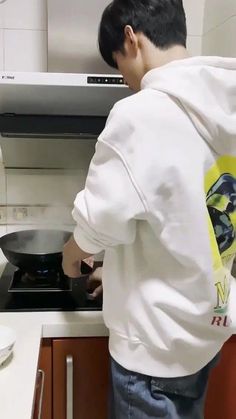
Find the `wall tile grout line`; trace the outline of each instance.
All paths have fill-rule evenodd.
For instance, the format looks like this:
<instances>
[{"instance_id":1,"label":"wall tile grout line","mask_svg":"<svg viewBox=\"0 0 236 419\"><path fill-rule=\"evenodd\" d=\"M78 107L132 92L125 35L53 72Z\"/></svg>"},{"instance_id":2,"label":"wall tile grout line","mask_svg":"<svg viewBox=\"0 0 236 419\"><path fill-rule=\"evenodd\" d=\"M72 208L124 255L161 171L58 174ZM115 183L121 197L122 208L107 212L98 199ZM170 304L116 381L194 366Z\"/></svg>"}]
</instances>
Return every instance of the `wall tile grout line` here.
<instances>
[{"instance_id":1,"label":"wall tile grout line","mask_svg":"<svg viewBox=\"0 0 236 419\"><path fill-rule=\"evenodd\" d=\"M220 23L213 27L207 31L203 33L203 36L205 36L217 29L219 28L228 22L232 19L236 18L236 14L234 14L224 20Z\"/></svg>"},{"instance_id":2,"label":"wall tile grout line","mask_svg":"<svg viewBox=\"0 0 236 419\"><path fill-rule=\"evenodd\" d=\"M47 32L47 29L38 29L22 28L15 28L11 27L11 28L6 27L2 29L5 30L12 31L10 30L19 31L17 30L22 31L33 31L37 32L35 31L42 32Z\"/></svg>"}]
</instances>

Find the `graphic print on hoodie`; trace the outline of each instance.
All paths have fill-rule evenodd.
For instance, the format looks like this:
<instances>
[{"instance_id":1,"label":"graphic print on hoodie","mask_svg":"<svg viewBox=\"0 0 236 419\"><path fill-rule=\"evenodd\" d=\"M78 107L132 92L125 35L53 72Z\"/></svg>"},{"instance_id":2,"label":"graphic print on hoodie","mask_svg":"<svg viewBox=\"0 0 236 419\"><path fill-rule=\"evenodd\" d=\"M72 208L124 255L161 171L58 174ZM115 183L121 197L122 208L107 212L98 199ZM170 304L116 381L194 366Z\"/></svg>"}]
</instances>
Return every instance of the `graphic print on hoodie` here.
<instances>
[{"instance_id":1,"label":"graphic print on hoodie","mask_svg":"<svg viewBox=\"0 0 236 419\"><path fill-rule=\"evenodd\" d=\"M215 314L212 321L212 325L220 325L223 323L226 327L230 322L230 318L228 314L228 305L230 293L231 274L227 268L227 263L234 259L236 252L236 158L229 156L222 156L217 160L215 164L207 173L205 179L205 183L206 199L209 216L209 229L215 276L216 304L214 308Z\"/></svg>"},{"instance_id":2,"label":"graphic print on hoodie","mask_svg":"<svg viewBox=\"0 0 236 419\"><path fill-rule=\"evenodd\" d=\"M231 248L235 242L236 234L236 224L233 219L236 212L236 177L229 173L225 173L220 176L218 180L208 192L207 195L207 205L212 224L213 224L215 236L217 241L218 247L221 255Z\"/></svg>"}]
</instances>

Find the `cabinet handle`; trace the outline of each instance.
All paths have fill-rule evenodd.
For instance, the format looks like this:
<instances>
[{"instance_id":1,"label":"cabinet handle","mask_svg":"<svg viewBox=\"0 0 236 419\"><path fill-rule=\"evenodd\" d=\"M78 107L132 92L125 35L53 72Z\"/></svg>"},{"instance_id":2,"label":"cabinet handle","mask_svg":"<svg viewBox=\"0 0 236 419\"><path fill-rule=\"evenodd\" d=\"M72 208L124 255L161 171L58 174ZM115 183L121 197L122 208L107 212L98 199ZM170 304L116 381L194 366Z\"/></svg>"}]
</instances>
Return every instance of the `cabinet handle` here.
<instances>
[{"instance_id":1,"label":"cabinet handle","mask_svg":"<svg viewBox=\"0 0 236 419\"><path fill-rule=\"evenodd\" d=\"M67 374L66 383L67 402L66 407L66 419L73 419L73 357L70 355L69 354L66 358L66 376Z\"/></svg>"},{"instance_id":2,"label":"cabinet handle","mask_svg":"<svg viewBox=\"0 0 236 419\"><path fill-rule=\"evenodd\" d=\"M39 401L38 414L38 419L41 419L42 415L42 405L44 389L45 379L45 374L43 370L39 369L38 372L38 373L41 377L41 388Z\"/></svg>"}]
</instances>

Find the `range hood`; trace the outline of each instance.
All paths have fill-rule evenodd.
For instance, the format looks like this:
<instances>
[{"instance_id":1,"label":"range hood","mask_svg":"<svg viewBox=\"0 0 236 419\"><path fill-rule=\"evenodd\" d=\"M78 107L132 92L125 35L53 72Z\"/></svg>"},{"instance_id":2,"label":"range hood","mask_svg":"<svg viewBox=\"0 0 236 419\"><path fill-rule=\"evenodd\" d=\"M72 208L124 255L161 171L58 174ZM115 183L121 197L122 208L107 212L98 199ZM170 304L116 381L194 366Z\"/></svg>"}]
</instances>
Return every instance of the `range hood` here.
<instances>
[{"instance_id":1,"label":"range hood","mask_svg":"<svg viewBox=\"0 0 236 419\"><path fill-rule=\"evenodd\" d=\"M0 72L0 132L2 136L41 138L79 137L88 138L98 136L104 127L110 110L117 101L127 96L132 92L124 85L123 78L117 75L113 75L54 73L26 73Z\"/></svg>"},{"instance_id":2,"label":"range hood","mask_svg":"<svg viewBox=\"0 0 236 419\"><path fill-rule=\"evenodd\" d=\"M0 72L0 135L4 137L27 138L89 138L97 137L104 128L108 114L115 103L121 99L131 94L130 90L124 85L123 78L114 70L107 66L100 56L97 44L97 37L99 22L104 9L111 0L86 1L80 0L47 0L47 6L48 26L48 72L42 73L20 73L12 71Z\"/></svg>"}]
</instances>

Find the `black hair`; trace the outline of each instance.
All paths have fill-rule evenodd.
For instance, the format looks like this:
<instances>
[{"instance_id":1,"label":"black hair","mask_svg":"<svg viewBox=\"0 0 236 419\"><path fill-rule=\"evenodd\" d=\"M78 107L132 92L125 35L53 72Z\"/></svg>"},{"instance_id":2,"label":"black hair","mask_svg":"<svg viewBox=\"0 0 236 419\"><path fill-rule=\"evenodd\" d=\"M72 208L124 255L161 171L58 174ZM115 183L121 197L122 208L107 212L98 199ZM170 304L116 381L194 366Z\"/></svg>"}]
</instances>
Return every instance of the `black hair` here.
<instances>
[{"instance_id":1,"label":"black hair","mask_svg":"<svg viewBox=\"0 0 236 419\"><path fill-rule=\"evenodd\" d=\"M124 44L125 38L124 29L126 25L130 25L133 29L135 33L143 33L153 44L161 49L167 49L172 46L179 45L186 47L187 30L186 25L186 18L182 0L113 0L106 8L103 13L100 25L98 38L100 53L107 64L117 69L117 65L113 58L113 52L124 52Z\"/></svg>"}]
</instances>

